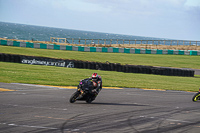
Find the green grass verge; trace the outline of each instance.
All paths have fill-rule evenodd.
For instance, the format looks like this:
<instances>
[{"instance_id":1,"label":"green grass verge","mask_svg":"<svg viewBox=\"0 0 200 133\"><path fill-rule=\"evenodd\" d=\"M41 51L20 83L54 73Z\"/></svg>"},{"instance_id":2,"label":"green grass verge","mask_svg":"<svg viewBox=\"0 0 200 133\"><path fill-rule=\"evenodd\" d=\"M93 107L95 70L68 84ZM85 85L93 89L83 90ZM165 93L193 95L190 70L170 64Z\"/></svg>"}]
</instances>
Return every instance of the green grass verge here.
<instances>
[{"instance_id":1,"label":"green grass verge","mask_svg":"<svg viewBox=\"0 0 200 133\"><path fill-rule=\"evenodd\" d=\"M66 86L70 85L74 86L78 85L79 80L89 77L93 72L97 72L98 74L102 76L103 82L103 86L112 87L142 88L157 89L173 90L192 91L197 91L200 85L200 76L190 77L165 76L158 75L144 74L127 73L108 71L91 70L85 69L66 68L62 67L47 66L31 65L14 63L0 62L0 82L13 83L26 83L30 84L53 85Z\"/></svg>"},{"instance_id":2,"label":"green grass verge","mask_svg":"<svg viewBox=\"0 0 200 133\"><path fill-rule=\"evenodd\" d=\"M116 53L112 53L84 52L70 51L54 50L40 49L26 48L18 47L4 46L0 46L0 53L18 54L23 55L38 56L55 58L70 59L99 62L104 62L108 61L112 63L119 63L123 64L140 65L159 66L166 67L185 68L189 68L200 69L200 56L177 55L166 55L146 54L136 54Z\"/></svg>"}]
</instances>

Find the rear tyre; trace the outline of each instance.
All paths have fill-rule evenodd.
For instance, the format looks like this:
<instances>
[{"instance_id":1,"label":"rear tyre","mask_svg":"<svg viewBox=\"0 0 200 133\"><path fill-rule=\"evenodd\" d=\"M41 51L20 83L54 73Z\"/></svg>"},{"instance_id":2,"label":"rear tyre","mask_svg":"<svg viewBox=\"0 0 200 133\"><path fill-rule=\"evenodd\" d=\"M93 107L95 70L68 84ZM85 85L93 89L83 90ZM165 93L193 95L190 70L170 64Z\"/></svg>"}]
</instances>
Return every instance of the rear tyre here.
<instances>
[{"instance_id":1,"label":"rear tyre","mask_svg":"<svg viewBox=\"0 0 200 133\"><path fill-rule=\"evenodd\" d=\"M91 103L93 101L92 98L89 97L86 101L87 103Z\"/></svg>"},{"instance_id":2,"label":"rear tyre","mask_svg":"<svg viewBox=\"0 0 200 133\"><path fill-rule=\"evenodd\" d=\"M198 93L197 93L193 96L192 100L195 102L198 100L200 100L200 92Z\"/></svg>"},{"instance_id":3,"label":"rear tyre","mask_svg":"<svg viewBox=\"0 0 200 133\"><path fill-rule=\"evenodd\" d=\"M72 96L71 96L69 101L71 102L69 103L74 103L77 99L80 94L77 90Z\"/></svg>"}]
</instances>

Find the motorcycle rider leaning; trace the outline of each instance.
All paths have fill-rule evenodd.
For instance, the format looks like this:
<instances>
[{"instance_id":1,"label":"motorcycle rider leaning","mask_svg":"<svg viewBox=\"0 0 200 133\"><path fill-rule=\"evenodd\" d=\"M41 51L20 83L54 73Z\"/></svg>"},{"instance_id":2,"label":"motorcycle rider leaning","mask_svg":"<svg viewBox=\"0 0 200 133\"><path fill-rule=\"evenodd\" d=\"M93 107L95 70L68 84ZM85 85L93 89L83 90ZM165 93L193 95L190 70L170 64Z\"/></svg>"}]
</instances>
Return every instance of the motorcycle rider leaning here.
<instances>
[{"instance_id":1,"label":"motorcycle rider leaning","mask_svg":"<svg viewBox=\"0 0 200 133\"><path fill-rule=\"evenodd\" d=\"M92 80L93 84L93 87L92 92L96 97L101 90L102 88L102 81L101 76L96 73L93 73L91 77L89 78L85 78L91 80Z\"/></svg>"}]
</instances>

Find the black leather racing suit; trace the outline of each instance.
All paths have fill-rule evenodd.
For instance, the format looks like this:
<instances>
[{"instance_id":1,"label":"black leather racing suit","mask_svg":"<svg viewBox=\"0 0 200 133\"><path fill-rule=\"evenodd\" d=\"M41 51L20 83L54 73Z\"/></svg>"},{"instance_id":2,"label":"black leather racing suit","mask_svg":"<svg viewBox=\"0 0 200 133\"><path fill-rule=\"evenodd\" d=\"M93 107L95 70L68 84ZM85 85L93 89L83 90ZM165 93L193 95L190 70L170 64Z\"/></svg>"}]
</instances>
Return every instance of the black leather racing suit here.
<instances>
[{"instance_id":1,"label":"black leather racing suit","mask_svg":"<svg viewBox=\"0 0 200 133\"><path fill-rule=\"evenodd\" d=\"M97 95L101 90L102 88L102 80L101 76L98 76L98 77L95 81L93 80L92 79L92 77L86 79L88 79L93 81L91 82L94 82L98 85L96 86L97 87L93 86L93 90L96 90Z\"/></svg>"}]
</instances>

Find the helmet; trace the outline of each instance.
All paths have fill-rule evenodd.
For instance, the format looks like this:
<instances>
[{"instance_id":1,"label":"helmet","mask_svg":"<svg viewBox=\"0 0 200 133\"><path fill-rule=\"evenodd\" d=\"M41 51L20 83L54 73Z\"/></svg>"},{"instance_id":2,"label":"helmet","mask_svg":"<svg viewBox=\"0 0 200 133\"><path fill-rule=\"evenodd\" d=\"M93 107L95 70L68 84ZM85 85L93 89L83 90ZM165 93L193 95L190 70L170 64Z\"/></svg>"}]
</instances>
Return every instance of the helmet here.
<instances>
[{"instance_id":1,"label":"helmet","mask_svg":"<svg viewBox=\"0 0 200 133\"><path fill-rule=\"evenodd\" d=\"M92 79L93 81L97 81L98 77L98 74L97 73L93 73L92 75Z\"/></svg>"}]
</instances>

